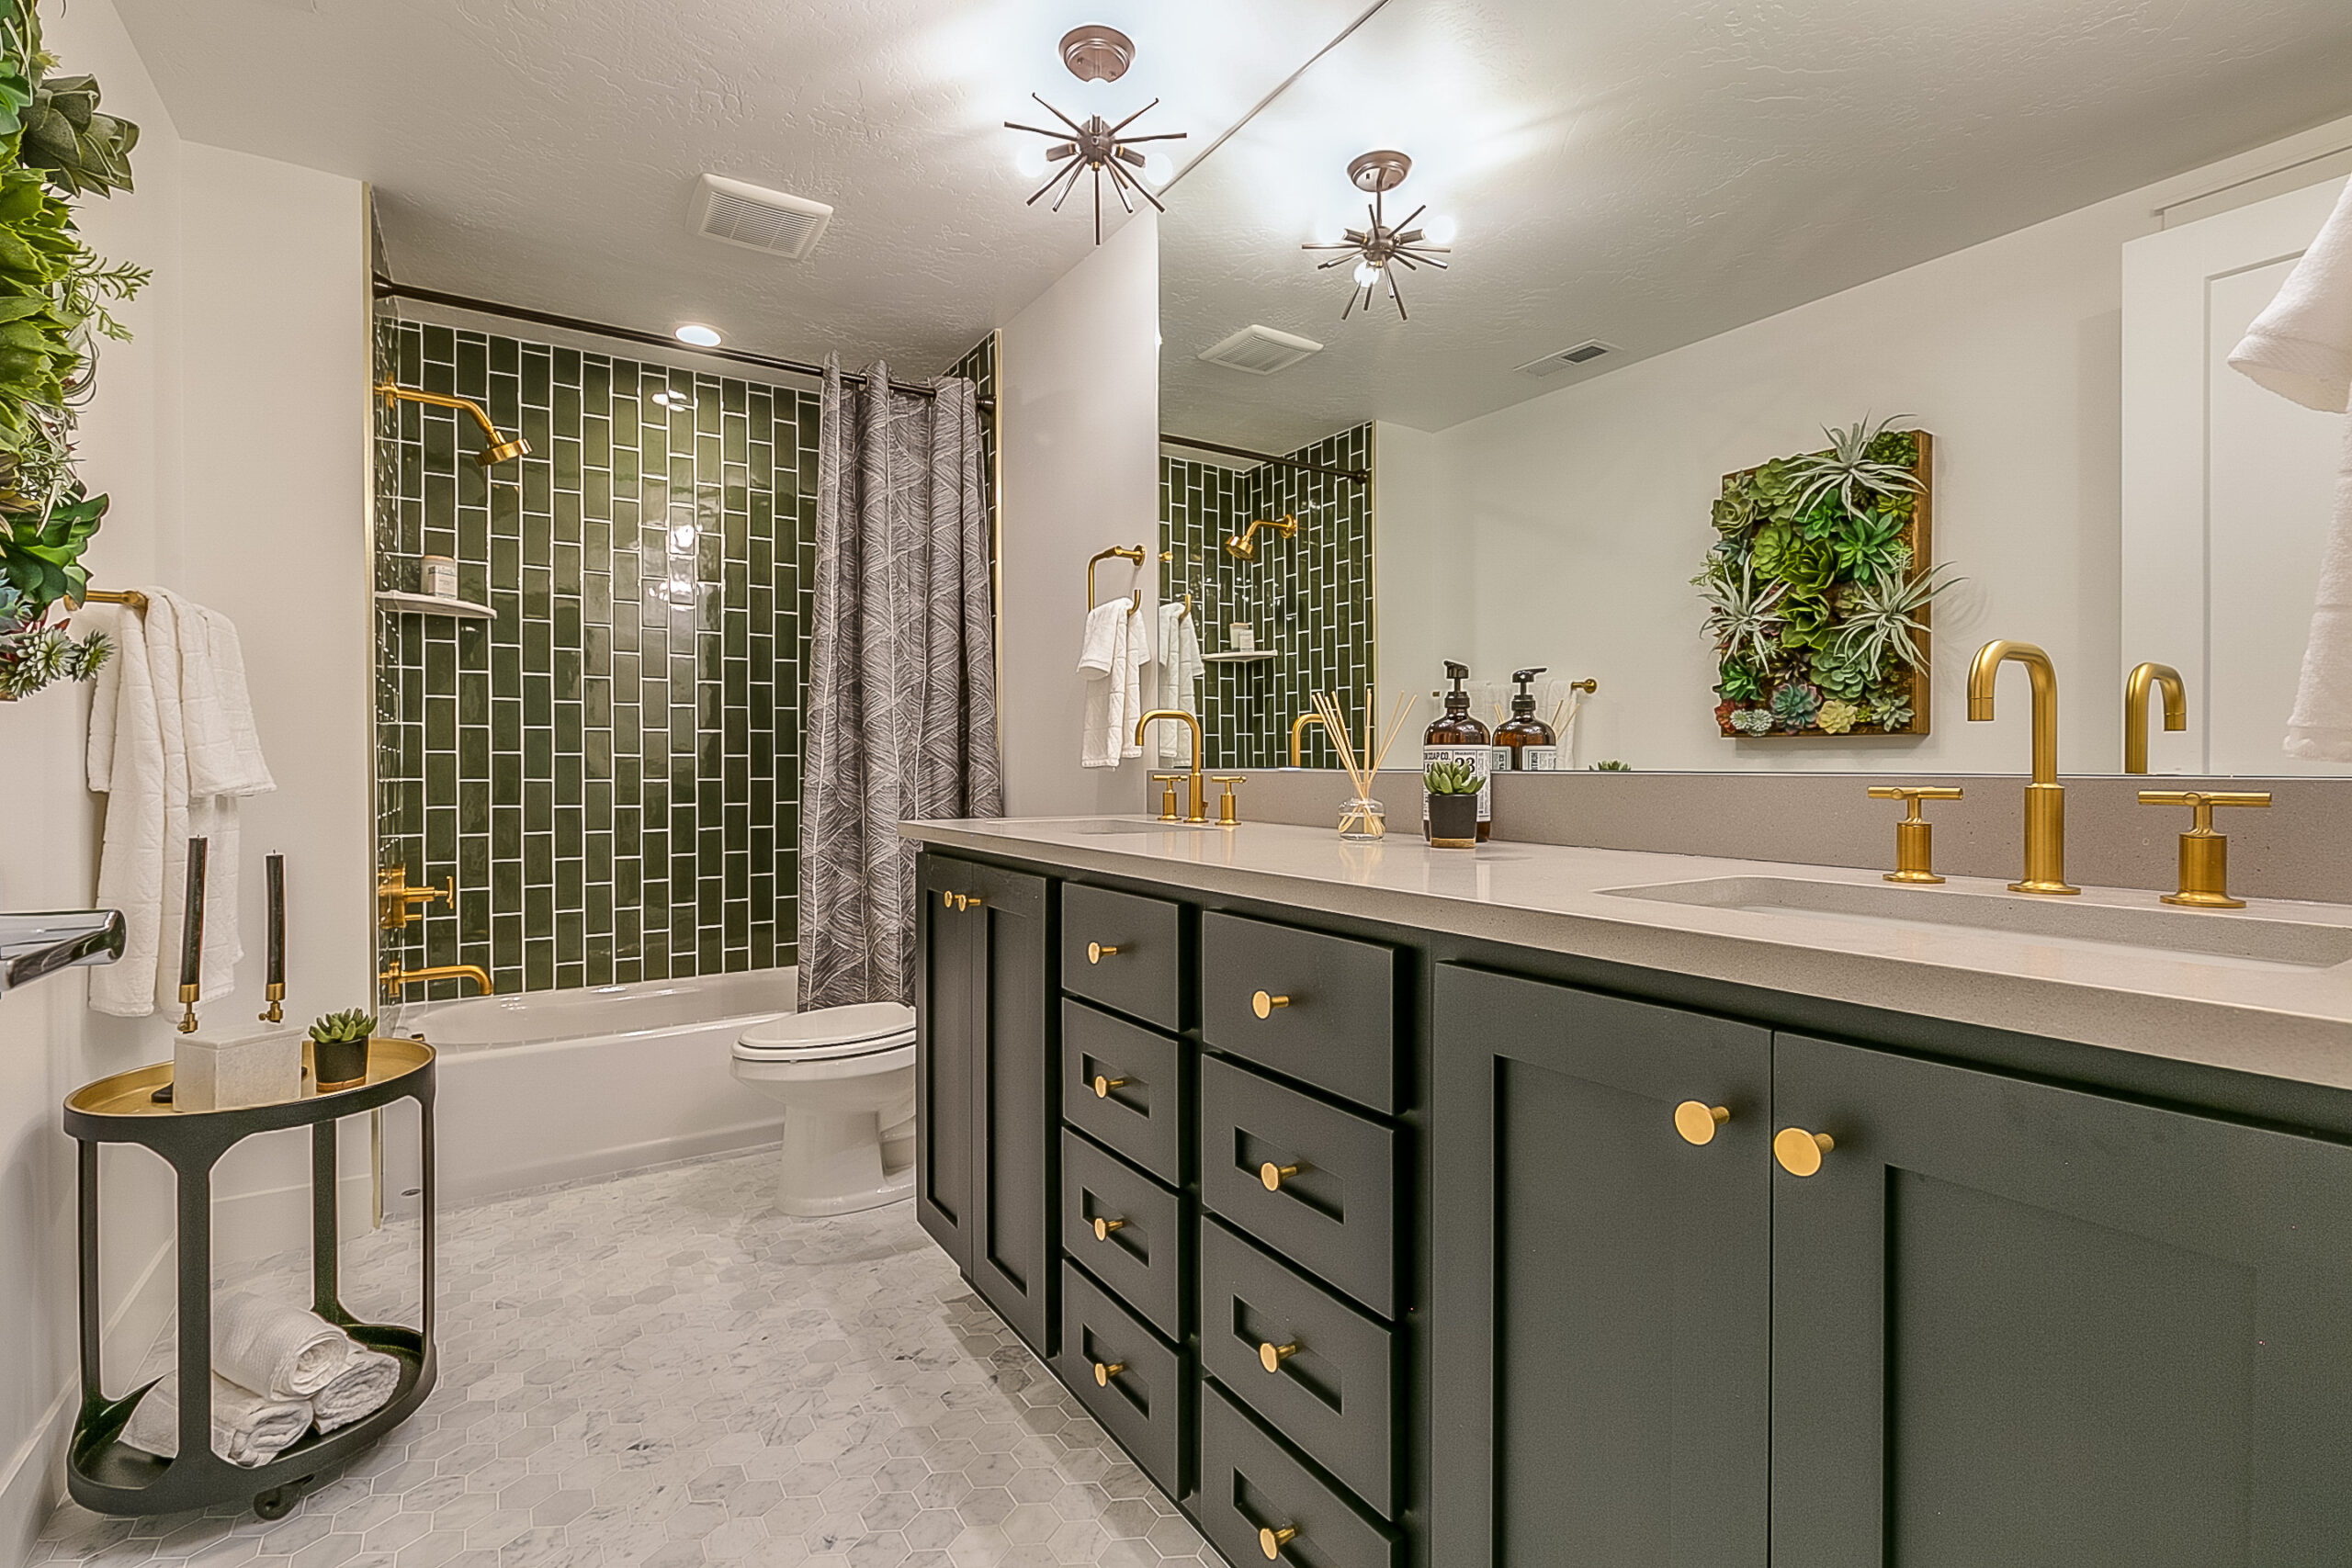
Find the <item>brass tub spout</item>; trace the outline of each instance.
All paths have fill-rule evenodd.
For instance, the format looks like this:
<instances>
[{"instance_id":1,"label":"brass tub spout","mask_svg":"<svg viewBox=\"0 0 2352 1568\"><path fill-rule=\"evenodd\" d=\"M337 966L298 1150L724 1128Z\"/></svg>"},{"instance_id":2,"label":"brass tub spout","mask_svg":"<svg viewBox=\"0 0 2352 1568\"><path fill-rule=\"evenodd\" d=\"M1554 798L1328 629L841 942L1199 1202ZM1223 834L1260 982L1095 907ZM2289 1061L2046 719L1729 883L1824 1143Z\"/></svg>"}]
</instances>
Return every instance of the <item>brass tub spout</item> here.
<instances>
[{"instance_id":1,"label":"brass tub spout","mask_svg":"<svg viewBox=\"0 0 2352 1568\"><path fill-rule=\"evenodd\" d=\"M481 966L458 964L408 970L396 959L379 977L389 998L397 1000L403 987L440 979L471 980L479 994L490 995L493 986L488 973Z\"/></svg>"}]
</instances>

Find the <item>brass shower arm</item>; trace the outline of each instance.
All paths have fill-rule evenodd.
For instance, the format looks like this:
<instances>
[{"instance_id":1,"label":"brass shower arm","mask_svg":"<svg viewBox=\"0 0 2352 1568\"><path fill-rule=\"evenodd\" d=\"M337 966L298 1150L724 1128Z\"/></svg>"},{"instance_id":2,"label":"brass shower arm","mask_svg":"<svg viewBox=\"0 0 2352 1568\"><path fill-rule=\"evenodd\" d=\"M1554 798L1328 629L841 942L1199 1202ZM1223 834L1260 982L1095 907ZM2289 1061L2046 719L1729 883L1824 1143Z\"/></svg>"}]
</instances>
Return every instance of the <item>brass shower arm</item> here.
<instances>
[{"instance_id":1,"label":"brass shower arm","mask_svg":"<svg viewBox=\"0 0 2352 1568\"><path fill-rule=\"evenodd\" d=\"M1298 526L1295 514L1286 514L1279 520L1256 519L1251 521L1240 535L1226 541L1225 547L1229 554L1243 559L1254 559L1257 548L1253 536L1261 528L1282 534L1286 537L1295 536Z\"/></svg>"},{"instance_id":2,"label":"brass shower arm","mask_svg":"<svg viewBox=\"0 0 2352 1568\"><path fill-rule=\"evenodd\" d=\"M486 445L477 460L485 468L529 454L530 447L519 435L509 442L478 403L461 397L399 387L389 378L375 388L389 406L401 400L466 412L475 420L484 433Z\"/></svg>"}]
</instances>

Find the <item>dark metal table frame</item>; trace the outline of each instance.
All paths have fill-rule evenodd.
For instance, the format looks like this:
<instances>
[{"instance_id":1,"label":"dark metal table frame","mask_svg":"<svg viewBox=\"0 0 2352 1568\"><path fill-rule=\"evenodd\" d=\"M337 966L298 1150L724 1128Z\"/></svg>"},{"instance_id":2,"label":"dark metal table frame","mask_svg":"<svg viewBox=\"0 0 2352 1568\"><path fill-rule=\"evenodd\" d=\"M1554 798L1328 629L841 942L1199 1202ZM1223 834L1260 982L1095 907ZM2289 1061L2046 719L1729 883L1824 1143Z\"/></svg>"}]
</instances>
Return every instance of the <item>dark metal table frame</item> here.
<instances>
[{"instance_id":1,"label":"dark metal table frame","mask_svg":"<svg viewBox=\"0 0 2352 1568\"><path fill-rule=\"evenodd\" d=\"M167 1062L86 1085L65 1101L64 1130L77 1140L79 1337L82 1403L66 1459L68 1492L82 1506L110 1515L156 1515L248 1498L265 1519L281 1517L325 1473L415 1411L434 1387L435 1192L433 1052L420 1042L380 1039L370 1042L368 1077L357 1086L322 1094L312 1091L306 1043L303 1096L291 1101L215 1111L176 1111L152 1098L172 1077ZM232 1464L213 1450L210 1428L212 1169L230 1148L254 1134L303 1125L311 1128L313 1310L365 1348L390 1354L401 1363L396 1393L384 1407L331 1434L311 1433L266 1464L250 1468ZM178 1458L164 1459L126 1443L120 1435L153 1381L114 1401L103 1394L102 1313L98 1278L99 1149L103 1143L148 1147L173 1167L176 1190ZM340 1302L336 1128L340 1120L404 1099L419 1104L422 1161L422 1309L419 1327L360 1323Z\"/></svg>"}]
</instances>

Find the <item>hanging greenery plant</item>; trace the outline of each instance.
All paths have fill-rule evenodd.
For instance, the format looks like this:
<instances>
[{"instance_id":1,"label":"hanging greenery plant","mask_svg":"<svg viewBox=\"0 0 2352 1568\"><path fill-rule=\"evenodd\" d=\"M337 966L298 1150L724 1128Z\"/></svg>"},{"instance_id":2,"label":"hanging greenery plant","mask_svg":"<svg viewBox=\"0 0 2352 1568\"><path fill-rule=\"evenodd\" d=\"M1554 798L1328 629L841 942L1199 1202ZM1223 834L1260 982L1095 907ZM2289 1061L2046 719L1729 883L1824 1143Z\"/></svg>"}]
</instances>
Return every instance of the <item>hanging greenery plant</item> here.
<instances>
[{"instance_id":1,"label":"hanging greenery plant","mask_svg":"<svg viewBox=\"0 0 2352 1568\"><path fill-rule=\"evenodd\" d=\"M99 85L92 76L51 73L56 62L42 50L35 0L0 0L0 699L27 695L55 681L89 679L107 657L103 638L70 639L60 624L87 588L81 558L107 510L106 495L87 495L74 472L74 416L93 390L97 338L129 339L110 308L135 296L151 276L144 267L107 263L83 242L74 226L73 199L131 189L130 154L139 138L136 124L101 112Z\"/></svg>"},{"instance_id":2,"label":"hanging greenery plant","mask_svg":"<svg viewBox=\"0 0 2352 1568\"><path fill-rule=\"evenodd\" d=\"M1696 584L1708 609L1702 626L1718 652L1716 719L1723 736L1747 738L1810 734L1925 734L1928 607L1956 580L1928 565L1931 437L1924 432L1893 429L1891 420L1863 420L1847 428L1825 428L1827 450L1782 457L1725 478L1711 518L1718 537Z\"/></svg>"}]
</instances>

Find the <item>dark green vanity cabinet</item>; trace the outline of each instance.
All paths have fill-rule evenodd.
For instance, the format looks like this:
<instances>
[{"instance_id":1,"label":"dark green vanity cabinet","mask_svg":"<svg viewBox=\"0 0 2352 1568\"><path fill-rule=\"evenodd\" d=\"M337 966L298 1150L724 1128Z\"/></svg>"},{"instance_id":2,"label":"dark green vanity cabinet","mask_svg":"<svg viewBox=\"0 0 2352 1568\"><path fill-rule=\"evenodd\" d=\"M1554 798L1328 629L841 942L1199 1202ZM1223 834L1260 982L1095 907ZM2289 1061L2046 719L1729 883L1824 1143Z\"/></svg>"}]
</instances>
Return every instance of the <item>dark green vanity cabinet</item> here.
<instances>
[{"instance_id":1,"label":"dark green vanity cabinet","mask_svg":"<svg viewBox=\"0 0 2352 1568\"><path fill-rule=\"evenodd\" d=\"M1050 1300L1057 1264L1051 1227L1057 1172L1051 898L1046 878L986 864L924 856L919 873L917 1111L917 1213L921 1224L956 1260L980 1295L1041 1355L1050 1352Z\"/></svg>"}]
</instances>

